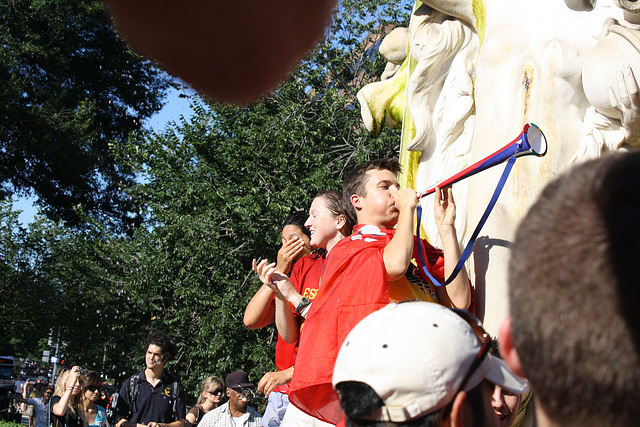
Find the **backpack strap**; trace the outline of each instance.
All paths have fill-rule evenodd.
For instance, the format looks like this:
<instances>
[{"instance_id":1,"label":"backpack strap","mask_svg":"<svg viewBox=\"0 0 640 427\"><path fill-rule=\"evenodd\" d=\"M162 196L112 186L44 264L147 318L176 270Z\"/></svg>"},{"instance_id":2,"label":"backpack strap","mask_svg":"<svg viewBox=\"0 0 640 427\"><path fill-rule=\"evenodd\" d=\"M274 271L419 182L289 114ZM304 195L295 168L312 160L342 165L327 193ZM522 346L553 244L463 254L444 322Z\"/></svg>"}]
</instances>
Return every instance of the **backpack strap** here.
<instances>
[{"instance_id":1,"label":"backpack strap","mask_svg":"<svg viewBox=\"0 0 640 427\"><path fill-rule=\"evenodd\" d=\"M129 382L130 385L129 390L129 411L127 421L131 421L131 419L134 413L137 413L137 406L136 402L139 389L140 381L137 374L130 377Z\"/></svg>"},{"instance_id":2,"label":"backpack strap","mask_svg":"<svg viewBox=\"0 0 640 427\"><path fill-rule=\"evenodd\" d=\"M177 412L178 392L178 381L177 381L174 376L174 380L172 384L172 390L171 394L173 401L172 408L174 421L179 419L178 416Z\"/></svg>"}]
</instances>

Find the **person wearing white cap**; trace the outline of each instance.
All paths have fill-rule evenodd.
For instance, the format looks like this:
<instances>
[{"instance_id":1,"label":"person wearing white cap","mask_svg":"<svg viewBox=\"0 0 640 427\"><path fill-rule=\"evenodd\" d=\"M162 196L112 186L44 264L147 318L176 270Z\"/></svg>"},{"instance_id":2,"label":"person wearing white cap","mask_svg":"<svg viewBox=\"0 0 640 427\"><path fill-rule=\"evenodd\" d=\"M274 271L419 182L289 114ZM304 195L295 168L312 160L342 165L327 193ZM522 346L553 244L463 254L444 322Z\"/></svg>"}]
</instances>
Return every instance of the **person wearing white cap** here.
<instances>
[{"instance_id":1,"label":"person wearing white cap","mask_svg":"<svg viewBox=\"0 0 640 427\"><path fill-rule=\"evenodd\" d=\"M498 426L498 419L491 406L491 397L495 384L514 393L522 394L528 390L528 382L512 373L503 361L488 354L491 338L472 314L463 310L451 309L429 302L408 302L389 305L367 316L349 333L338 354L333 373L333 384L337 391L346 417L346 425L371 426L394 425L431 426Z\"/></svg>"}]
</instances>

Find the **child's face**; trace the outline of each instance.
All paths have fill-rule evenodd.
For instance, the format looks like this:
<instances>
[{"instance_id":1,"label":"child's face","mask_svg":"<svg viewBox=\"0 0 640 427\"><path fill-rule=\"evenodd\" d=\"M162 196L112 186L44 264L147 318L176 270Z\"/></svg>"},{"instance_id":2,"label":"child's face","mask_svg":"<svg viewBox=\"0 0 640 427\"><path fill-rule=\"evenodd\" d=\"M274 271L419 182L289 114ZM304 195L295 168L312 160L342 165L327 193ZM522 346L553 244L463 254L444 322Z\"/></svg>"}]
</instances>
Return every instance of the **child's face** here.
<instances>
[{"instance_id":1,"label":"child's face","mask_svg":"<svg viewBox=\"0 0 640 427\"><path fill-rule=\"evenodd\" d=\"M367 171L368 180L365 185L365 196L356 196L356 200L351 199L356 209L358 217L358 223L363 224L368 224L386 228L393 228L397 222L399 212L395 205L394 196L399 190L399 183L394 173L388 170L380 170L374 169Z\"/></svg>"},{"instance_id":2,"label":"child's face","mask_svg":"<svg viewBox=\"0 0 640 427\"><path fill-rule=\"evenodd\" d=\"M326 207L326 203L324 198L321 196L315 198L311 204L309 217L305 223L305 226L308 227L311 233L311 238L310 242L312 246L320 248L327 248L328 243L336 238L339 234L337 217Z\"/></svg>"}]
</instances>

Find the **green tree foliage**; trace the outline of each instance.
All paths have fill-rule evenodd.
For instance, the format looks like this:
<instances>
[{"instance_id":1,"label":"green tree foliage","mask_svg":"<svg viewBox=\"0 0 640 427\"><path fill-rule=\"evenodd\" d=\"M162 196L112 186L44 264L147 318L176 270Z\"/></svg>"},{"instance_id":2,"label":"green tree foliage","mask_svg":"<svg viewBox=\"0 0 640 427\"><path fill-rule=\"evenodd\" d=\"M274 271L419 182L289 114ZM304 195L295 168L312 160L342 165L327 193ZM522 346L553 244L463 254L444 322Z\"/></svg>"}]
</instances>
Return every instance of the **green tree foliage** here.
<instances>
[{"instance_id":1,"label":"green tree foliage","mask_svg":"<svg viewBox=\"0 0 640 427\"><path fill-rule=\"evenodd\" d=\"M42 350L53 350L59 334L61 343L60 354L65 353L69 362L100 371L110 378L116 378L133 363L121 349L129 349L136 341L130 330L144 330L144 323L138 315L136 303L122 290L122 271L119 260L124 255L123 244L129 249L129 242L103 226L95 224L80 233L65 226L40 217L26 229L17 224L18 213L6 202L0 202L0 295L0 354L17 355L39 360Z\"/></svg>"},{"instance_id":2,"label":"green tree foliage","mask_svg":"<svg viewBox=\"0 0 640 427\"><path fill-rule=\"evenodd\" d=\"M128 292L144 300L145 316L153 326L170 332L179 337L181 352L174 369L181 372L189 389L195 390L200 379L209 374L224 375L235 368L250 371L255 382L273 366L274 326L258 331L247 330L242 324L243 309L260 285L250 269L252 258L266 257L273 260L277 251L282 220L293 211L306 211L315 193L322 189L340 189L344 174L361 161L381 157L397 156L399 133L392 132L377 140L372 140L362 126L354 95L363 84L381 73L384 63L373 52L378 35L371 34L388 27L383 18L395 21L401 12L391 8L373 9L374 15L360 4L343 2L334 26L326 39L275 93L253 105L238 107L210 103L196 106L192 120L174 124L161 133L120 146L117 150L135 171L143 176L142 183L130 189L130 196L149 226L136 230L135 239L150 257L140 262L140 270L129 274ZM364 33L349 34L351 28Z\"/></svg>"},{"instance_id":3,"label":"green tree foliage","mask_svg":"<svg viewBox=\"0 0 640 427\"><path fill-rule=\"evenodd\" d=\"M38 328L44 324L43 316L50 301L46 296L43 300L31 302L27 295L37 295L41 290L42 282L38 280L38 272L45 256L38 251L39 247L35 233L31 234L18 225L18 213L11 210L11 205L7 202L0 202L0 274L2 278L0 285L0 325L0 354L13 354L18 350L33 351L41 334Z\"/></svg>"},{"instance_id":4,"label":"green tree foliage","mask_svg":"<svg viewBox=\"0 0 640 427\"><path fill-rule=\"evenodd\" d=\"M292 211L306 211L317 190L340 188L345 173L358 163L373 158L397 156L399 133L395 130L373 140L362 127L355 94L362 85L377 78L385 65L374 50L383 33L408 14L406 3L382 5L343 0L324 42L294 71L275 93L252 105L236 107L207 102L195 102L193 118L170 124L164 131L112 142L111 147L116 163L137 175L138 183L123 182L122 186L139 224L131 225L126 234L119 234L89 215L81 218L88 225L81 233L47 223L50 228L44 259L36 278L50 285L42 294L54 299L51 322L59 327L68 357L76 363L98 370L119 381L143 367L142 341L151 329L161 329L173 336L181 350L170 368L181 377L188 391L194 393L203 377L214 374L222 376L234 369L248 370L256 383L264 373L275 368L273 361L276 333L274 325L254 332L242 326L244 308L260 285L250 266L253 258L274 259L280 244L281 221ZM23 270L17 267L13 277Z\"/></svg>"},{"instance_id":5,"label":"green tree foliage","mask_svg":"<svg viewBox=\"0 0 640 427\"><path fill-rule=\"evenodd\" d=\"M79 205L96 217L113 222L114 227L127 218L122 214L129 210L120 187L132 179L131 173L116 162L109 148L109 142L126 140L130 133L140 131L143 120L159 110L168 85L167 76L128 49L121 41L106 17L103 4L98 0L5 0L0 3L0 169L0 195L5 197L13 192L34 194L47 215L54 220L62 219L73 225L80 223L75 207Z\"/></svg>"}]
</instances>

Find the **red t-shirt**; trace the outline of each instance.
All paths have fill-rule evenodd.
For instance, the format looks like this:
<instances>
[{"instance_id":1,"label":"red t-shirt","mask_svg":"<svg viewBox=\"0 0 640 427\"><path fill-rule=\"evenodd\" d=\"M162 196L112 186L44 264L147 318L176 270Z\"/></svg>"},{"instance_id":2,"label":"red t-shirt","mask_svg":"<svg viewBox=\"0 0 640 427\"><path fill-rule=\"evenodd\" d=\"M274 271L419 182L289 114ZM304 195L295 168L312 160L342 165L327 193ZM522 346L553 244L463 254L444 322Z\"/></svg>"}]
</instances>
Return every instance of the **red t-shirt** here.
<instances>
[{"instance_id":1,"label":"red t-shirt","mask_svg":"<svg viewBox=\"0 0 640 427\"><path fill-rule=\"evenodd\" d=\"M317 257L313 255L309 255L302 258L295 263L290 276L290 280L295 288L302 296L307 298L312 301L316 296L324 262L323 257ZM294 361L297 353L298 345L298 341L292 344L287 343L278 333L275 354L275 363L278 371L287 369L294 365ZM274 391L289 394L290 383L276 387ZM299 319L300 326L304 320L300 316L296 315ZM275 304L275 297L271 304Z\"/></svg>"},{"instance_id":2,"label":"red t-shirt","mask_svg":"<svg viewBox=\"0 0 640 427\"><path fill-rule=\"evenodd\" d=\"M387 282L383 256L384 249L396 231L370 226L357 225L352 236L342 240L335 245L327 258L318 294L308 313L300 340L299 349L289 395L290 402L303 411L326 422L336 424L345 417L331 383L334 363L341 344L353 327L363 318L394 300L415 299L433 301L432 297L407 281L405 277L393 282ZM424 241L423 249L430 273L440 281L444 279L444 258L442 252ZM414 256L417 256L417 245L414 245Z\"/></svg>"}]
</instances>

